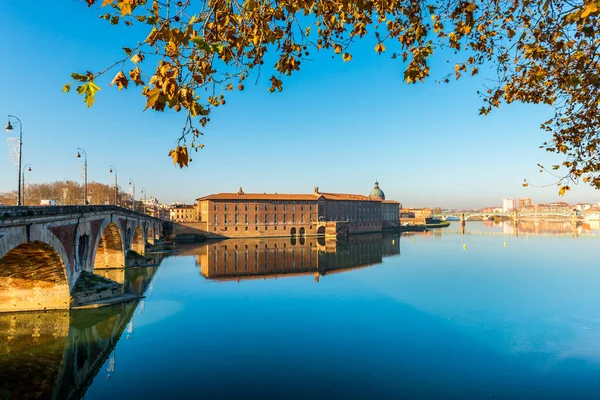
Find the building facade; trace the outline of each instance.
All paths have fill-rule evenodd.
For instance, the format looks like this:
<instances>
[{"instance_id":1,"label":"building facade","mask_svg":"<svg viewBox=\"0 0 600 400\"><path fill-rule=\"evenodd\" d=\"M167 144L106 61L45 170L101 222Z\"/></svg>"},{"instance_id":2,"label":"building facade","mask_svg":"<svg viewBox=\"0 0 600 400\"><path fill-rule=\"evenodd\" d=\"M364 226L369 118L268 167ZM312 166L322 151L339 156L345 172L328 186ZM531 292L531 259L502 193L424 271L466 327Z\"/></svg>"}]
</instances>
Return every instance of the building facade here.
<instances>
[{"instance_id":1,"label":"building facade","mask_svg":"<svg viewBox=\"0 0 600 400\"><path fill-rule=\"evenodd\" d=\"M175 222L194 222L198 220L196 210L198 209L193 205L178 204L170 207L169 213L169 220Z\"/></svg>"},{"instance_id":2,"label":"building facade","mask_svg":"<svg viewBox=\"0 0 600 400\"><path fill-rule=\"evenodd\" d=\"M517 207L517 203L516 199L512 198L502 199L502 211L505 212L514 211Z\"/></svg>"},{"instance_id":3,"label":"building facade","mask_svg":"<svg viewBox=\"0 0 600 400\"><path fill-rule=\"evenodd\" d=\"M351 194L323 193L316 186L312 194L248 194L241 189L236 193L219 193L196 199L196 213L203 229L211 236L238 237L285 236L295 236L324 235L326 222L342 222L347 224L349 233L376 232L399 224L398 213L399 202L385 200L383 193L373 193L369 196ZM377 182L375 188L379 190Z\"/></svg>"}]
</instances>

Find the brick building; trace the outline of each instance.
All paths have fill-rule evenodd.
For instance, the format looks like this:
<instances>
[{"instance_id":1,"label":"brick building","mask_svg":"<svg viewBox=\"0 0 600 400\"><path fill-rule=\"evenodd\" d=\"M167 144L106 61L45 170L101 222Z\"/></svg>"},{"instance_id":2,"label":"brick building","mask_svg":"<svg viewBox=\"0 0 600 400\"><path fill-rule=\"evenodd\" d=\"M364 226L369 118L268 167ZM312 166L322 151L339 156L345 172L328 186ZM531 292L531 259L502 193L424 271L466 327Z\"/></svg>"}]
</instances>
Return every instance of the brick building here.
<instances>
[{"instance_id":1,"label":"brick building","mask_svg":"<svg viewBox=\"0 0 600 400\"><path fill-rule=\"evenodd\" d=\"M325 223L333 221L347 224L349 233L376 232L399 224L399 202L387 201L377 183L369 196L353 194L323 193L316 186L312 194L248 194L241 189L236 193L219 193L196 199L197 216L204 230L209 234L228 237L291 236L304 236L325 234Z\"/></svg>"}]
</instances>

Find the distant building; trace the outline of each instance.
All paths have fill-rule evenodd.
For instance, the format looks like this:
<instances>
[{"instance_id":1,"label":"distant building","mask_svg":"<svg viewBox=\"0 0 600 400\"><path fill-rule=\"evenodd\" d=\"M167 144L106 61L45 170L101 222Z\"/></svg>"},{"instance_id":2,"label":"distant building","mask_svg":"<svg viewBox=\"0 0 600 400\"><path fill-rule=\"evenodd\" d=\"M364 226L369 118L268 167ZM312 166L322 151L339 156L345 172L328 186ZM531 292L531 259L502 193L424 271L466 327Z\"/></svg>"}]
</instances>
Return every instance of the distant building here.
<instances>
[{"instance_id":1,"label":"distant building","mask_svg":"<svg viewBox=\"0 0 600 400\"><path fill-rule=\"evenodd\" d=\"M513 211L517 208L517 204L516 199L512 198L502 199L502 211L504 212L508 212Z\"/></svg>"},{"instance_id":2,"label":"distant building","mask_svg":"<svg viewBox=\"0 0 600 400\"><path fill-rule=\"evenodd\" d=\"M403 225L420 225L432 222L431 220L433 216L433 210L430 208L402 208L400 211L400 223Z\"/></svg>"},{"instance_id":3,"label":"distant building","mask_svg":"<svg viewBox=\"0 0 600 400\"><path fill-rule=\"evenodd\" d=\"M316 186L312 194L245 193L242 188L236 193L219 193L196 199L196 208L199 221L207 233L224 237L301 236L325 234L327 221L347 225L348 233L369 232L376 232L399 225L399 202L385 199L385 195L376 182L369 196L355 194L323 193Z\"/></svg>"},{"instance_id":4,"label":"distant building","mask_svg":"<svg viewBox=\"0 0 600 400\"><path fill-rule=\"evenodd\" d=\"M532 202L531 198L522 198L518 200L518 208L520 209L524 207L528 207L532 206Z\"/></svg>"},{"instance_id":5,"label":"distant building","mask_svg":"<svg viewBox=\"0 0 600 400\"><path fill-rule=\"evenodd\" d=\"M169 211L170 216L168 220L175 222L194 222L198 220L196 211L196 207L194 205L176 204L177 205L172 205Z\"/></svg>"}]
</instances>

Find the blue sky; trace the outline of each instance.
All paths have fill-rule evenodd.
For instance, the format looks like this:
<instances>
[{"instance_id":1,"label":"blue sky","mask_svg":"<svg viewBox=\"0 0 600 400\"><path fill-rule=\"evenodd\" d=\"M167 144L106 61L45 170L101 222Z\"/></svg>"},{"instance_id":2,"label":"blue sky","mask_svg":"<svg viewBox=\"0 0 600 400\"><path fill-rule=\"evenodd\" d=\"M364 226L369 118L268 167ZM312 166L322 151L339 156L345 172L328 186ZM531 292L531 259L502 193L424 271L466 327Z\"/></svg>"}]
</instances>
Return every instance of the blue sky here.
<instances>
[{"instance_id":1,"label":"blue sky","mask_svg":"<svg viewBox=\"0 0 600 400\"><path fill-rule=\"evenodd\" d=\"M264 69L258 84L248 79L245 91L228 94L227 105L213 112L203 140L207 147L195 154L189 168L175 168L167 154L175 145L185 114L142 112L146 101L135 87L120 92L108 84L112 76L97 81L102 88L92 109L88 109L76 93L61 93L62 85L70 81L70 72L100 71L122 56L121 46L131 47L146 36L146 26L135 28L115 27L98 18L100 9L88 9L83 1L52 2L33 0L25 7L17 0L0 2L0 35L5 39L0 70L3 91L0 100L0 113L17 115L24 123L23 163L31 163L33 171L26 176L29 183L66 179L81 180L75 149L80 146L87 151L89 180L112 183L108 165L116 165L121 187L127 186L127 178L135 179L138 196L141 188L163 202L188 201L210 193L237 191L241 185L246 192L311 192L315 185L322 191L368 194L377 178L386 195L408 206L477 207L500 205L503 197L530 197L535 201L600 202L600 193L582 184L562 199L554 186L543 188L522 188L522 179L541 185L552 183L552 177L538 173L537 163L552 164L561 160L537 147L549 138L538 127L551 113L544 106L508 105L486 117L477 115L481 102L476 92L485 82L485 76L441 85L433 81L452 68L441 54L432 62L432 80L412 87L402 83L402 63L374 53L371 38L351 48L354 59L346 63L328 53L314 54L314 62L302 62L302 70L284 81L284 93L268 93L270 70ZM0 192L16 189L17 171L10 160L4 139L0 143Z\"/></svg>"}]
</instances>

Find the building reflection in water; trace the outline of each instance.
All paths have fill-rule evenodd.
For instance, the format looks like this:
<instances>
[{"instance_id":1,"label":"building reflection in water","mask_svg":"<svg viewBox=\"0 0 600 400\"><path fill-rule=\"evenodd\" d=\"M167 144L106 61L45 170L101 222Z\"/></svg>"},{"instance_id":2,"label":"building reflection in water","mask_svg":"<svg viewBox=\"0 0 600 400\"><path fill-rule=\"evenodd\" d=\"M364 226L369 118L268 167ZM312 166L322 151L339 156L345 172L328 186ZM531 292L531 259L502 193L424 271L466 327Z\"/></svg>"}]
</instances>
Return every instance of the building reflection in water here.
<instances>
[{"instance_id":1,"label":"building reflection in water","mask_svg":"<svg viewBox=\"0 0 600 400\"><path fill-rule=\"evenodd\" d=\"M116 357L114 350L117 342L128 325L133 332L132 316L138 305L137 300L101 308L66 311L33 312L19 313L0 313L0 399L81 399L106 361L110 360L107 369L107 377L115 371ZM143 294L145 289L151 281L158 267L125 269L124 274L125 286L134 293Z\"/></svg>"},{"instance_id":2,"label":"building reflection in water","mask_svg":"<svg viewBox=\"0 0 600 400\"><path fill-rule=\"evenodd\" d=\"M384 257L400 254L400 235L396 233L380 233L350 236L347 240L327 241L322 238L309 237L305 238L247 238L231 239L207 244L196 250L196 261L203 276L208 279L221 280L238 280L307 275L314 275L316 282L321 277L329 274L361 268L381 263Z\"/></svg>"},{"instance_id":3,"label":"building reflection in water","mask_svg":"<svg viewBox=\"0 0 600 400\"><path fill-rule=\"evenodd\" d=\"M592 234L598 228L587 222L583 223L575 221L565 220L519 220L515 223L514 221L502 221L496 223L492 221L483 221L483 226L496 227L500 227L503 234L516 236L521 235L551 235L562 236L569 235L577 237L583 234Z\"/></svg>"}]
</instances>

